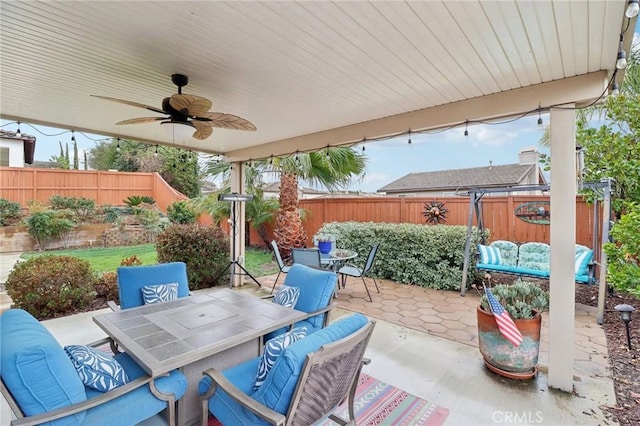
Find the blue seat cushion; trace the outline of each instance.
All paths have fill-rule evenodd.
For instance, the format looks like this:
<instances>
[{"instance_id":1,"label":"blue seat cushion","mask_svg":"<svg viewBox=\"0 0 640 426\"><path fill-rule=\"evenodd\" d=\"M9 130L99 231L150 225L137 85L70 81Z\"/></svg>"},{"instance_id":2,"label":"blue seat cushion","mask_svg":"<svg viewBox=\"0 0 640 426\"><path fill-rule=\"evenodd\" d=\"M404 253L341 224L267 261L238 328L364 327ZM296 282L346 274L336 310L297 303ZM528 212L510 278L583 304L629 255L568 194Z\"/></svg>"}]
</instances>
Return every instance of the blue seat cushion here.
<instances>
[{"instance_id":1,"label":"blue seat cushion","mask_svg":"<svg viewBox=\"0 0 640 426\"><path fill-rule=\"evenodd\" d=\"M224 391L218 388L208 403L209 411L224 425L266 425L269 424L243 408ZM255 376L261 357L256 357L226 370L221 373L241 391L249 396L254 392L253 388ZM202 396L209 388L211 383L211 378L205 377L199 382L199 392Z\"/></svg>"},{"instance_id":2,"label":"blue seat cushion","mask_svg":"<svg viewBox=\"0 0 640 426\"><path fill-rule=\"evenodd\" d=\"M148 384L111 401L97 406L86 411L86 417L83 424L94 426L109 426L115 424L113 420L117 418L117 424L136 424L151 417L167 408L167 402L160 400L153 395ZM163 393L173 394L177 400L183 396L187 388L187 379L181 372L174 370L167 376L163 376L155 379L155 384L158 390ZM114 357L124 369L130 381L147 375L141 367L126 353L121 353ZM87 387L86 392L89 399L104 394L101 392Z\"/></svg>"},{"instance_id":3,"label":"blue seat cushion","mask_svg":"<svg viewBox=\"0 0 640 426\"><path fill-rule=\"evenodd\" d=\"M47 412L87 400L85 388L71 361L61 346L51 334L38 320L22 309L11 309L0 315L0 373L5 384L25 415L30 416ZM80 425L85 417L85 411L81 413L56 421L55 425Z\"/></svg>"}]
</instances>

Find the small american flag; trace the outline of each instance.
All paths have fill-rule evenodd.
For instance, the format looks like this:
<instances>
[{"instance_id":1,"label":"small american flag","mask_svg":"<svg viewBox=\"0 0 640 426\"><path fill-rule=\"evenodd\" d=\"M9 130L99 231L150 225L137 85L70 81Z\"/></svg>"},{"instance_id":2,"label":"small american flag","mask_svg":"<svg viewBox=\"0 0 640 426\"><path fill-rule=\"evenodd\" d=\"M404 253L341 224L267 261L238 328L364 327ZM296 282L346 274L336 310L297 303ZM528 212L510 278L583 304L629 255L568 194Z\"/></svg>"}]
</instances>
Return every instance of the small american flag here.
<instances>
[{"instance_id":1,"label":"small american flag","mask_svg":"<svg viewBox=\"0 0 640 426\"><path fill-rule=\"evenodd\" d=\"M508 313L491 292L490 288L485 288L486 295L492 312L493 312L498 327L505 339L509 341L513 346L518 347L523 340L523 336Z\"/></svg>"}]
</instances>

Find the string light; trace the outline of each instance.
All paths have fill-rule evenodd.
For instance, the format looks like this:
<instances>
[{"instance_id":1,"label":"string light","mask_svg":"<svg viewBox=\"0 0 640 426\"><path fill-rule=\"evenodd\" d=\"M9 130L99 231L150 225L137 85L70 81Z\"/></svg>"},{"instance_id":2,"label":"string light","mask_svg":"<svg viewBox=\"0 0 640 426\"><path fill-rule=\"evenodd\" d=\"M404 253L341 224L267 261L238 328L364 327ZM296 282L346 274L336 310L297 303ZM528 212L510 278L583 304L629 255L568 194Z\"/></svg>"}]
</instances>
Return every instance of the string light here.
<instances>
[{"instance_id":1,"label":"string light","mask_svg":"<svg viewBox=\"0 0 640 426\"><path fill-rule=\"evenodd\" d=\"M469 120L467 120L469 119L465 120L465 127L464 136L467 137L468 137L469 134L468 129L468 124Z\"/></svg>"},{"instance_id":2,"label":"string light","mask_svg":"<svg viewBox=\"0 0 640 426\"><path fill-rule=\"evenodd\" d=\"M619 50L617 56L616 67L618 70L625 69L627 65L626 53L625 52L623 46L623 40L624 38L622 33L620 36Z\"/></svg>"},{"instance_id":3,"label":"string light","mask_svg":"<svg viewBox=\"0 0 640 426\"><path fill-rule=\"evenodd\" d=\"M541 116L541 107L539 106L538 110L539 114L539 117L537 121L537 125L539 130L543 130L544 129L544 125L543 120Z\"/></svg>"},{"instance_id":4,"label":"string light","mask_svg":"<svg viewBox=\"0 0 640 426\"><path fill-rule=\"evenodd\" d=\"M74 130L71 130L71 142L74 143L76 142Z\"/></svg>"},{"instance_id":5,"label":"string light","mask_svg":"<svg viewBox=\"0 0 640 426\"><path fill-rule=\"evenodd\" d=\"M408 143L410 146L412 142L411 137L411 129L409 129L408 132Z\"/></svg>"},{"instance_id":6,"label":"string light","mask_svg":"<svg viewBox=\"0 0 640 426\"><path fill-rule=\"evenodd\" d=\"M625 16L628 18L632 18L638 15L640 8L639 0L628 0L628 5L625 12Z\"/></svg>"},{"instance_id":7,"label":"string light","mask_svg":"<svg viewBox=\"0 0 640 426\"><path fill-rule=\"evenodd\" d=\"M17 138L21 138L22 136L20 129L20 123L18 120L17 124L17 128L16 135Z\"/></svg>"},{"instance_id":8,"label":"string light","mask_svg":"<svg viewBox=\"0 0 640 426\"><path fill-rule=\"evenodd\" d=\"M273 165L273 155L271 155L269 160L269 164L272 165Z\"/></svg>"},{"instance_id":9,"label":"string light","mask_svg":"<svg viewBox=\"0 0 640 426\"><path fill-rule=\"evenodd\" d=\"M329 152L330 148L329 145L327 145L326 150L326 159L328 163L330 160L330 150Z\"/></svg>"},{"instance_id":10,"label":"string light","mask_svg":"<svg viewBox=\"0 0 640 426\"><path fill-rule=\"evenodd\" d=\"M155 148L155 150L153 156L156 157L158 156L158 146L156 143Z\"/></svg>"},{"instance_id":11,"label":"string light","mask_svg":"<svg viewBox=\"0 0 640 426\"><path fill-rule=\"evenodd\" d=\"M118 152L119 153L121 149L120 146L120 138L117 138L116 152Z\"/></svg>"},{"instance_id":12,"label":"string light","mask_svg":"<svg viewBox=\"0 0 640 426\"><path fill-rule=\"evenodd\" d=\"M614 96L614 97L619 95L620 93L619 87L618 83L614 81L611 87L612 87L611 95Z\"/></svg>"},{"instance_id":13,"label":"string light","mask_svg":"<svg viewBox=\"0 0 640 426\"><path fill-rule=\"evenodd\" d=\"M366 148L365 146L366 138L363 138L362 143L362 153L365 153Z\"/></svg>"}]
</instances>

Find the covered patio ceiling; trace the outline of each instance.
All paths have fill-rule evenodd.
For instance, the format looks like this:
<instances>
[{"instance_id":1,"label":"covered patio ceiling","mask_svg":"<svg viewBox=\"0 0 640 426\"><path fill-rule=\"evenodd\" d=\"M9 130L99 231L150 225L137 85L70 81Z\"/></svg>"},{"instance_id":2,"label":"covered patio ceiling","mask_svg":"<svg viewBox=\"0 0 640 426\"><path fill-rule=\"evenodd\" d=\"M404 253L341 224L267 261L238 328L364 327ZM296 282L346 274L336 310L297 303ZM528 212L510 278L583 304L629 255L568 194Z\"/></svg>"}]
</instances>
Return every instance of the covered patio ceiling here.
<instances>
[{"instance_id":1,"label":"covered patio ceiling","mask_svg":"<svg viewBox=\"0 0 640 426\"><path fill-rule=\"evenodd\" d=\"M0 73L2 118L220 154L233 162L349 144L404 132L440 128L506 117L565 103L587 104L604 94L613 75L621 32L627 24L624 12L628 1L502 1L344 2L203 2L0 2ZM170 75L178 72L190 78L184 92L213 100L213 110L248 118L257 128L256 132L216 129L208 140L173 140L158 122L117 126L116 122L137 117L162 116L150 111L89 96L98 95L123 99L160 108L162 99L177 92ZM624 39L624 49L628 52L636 17Z\"/></svg>"}]
</instances>

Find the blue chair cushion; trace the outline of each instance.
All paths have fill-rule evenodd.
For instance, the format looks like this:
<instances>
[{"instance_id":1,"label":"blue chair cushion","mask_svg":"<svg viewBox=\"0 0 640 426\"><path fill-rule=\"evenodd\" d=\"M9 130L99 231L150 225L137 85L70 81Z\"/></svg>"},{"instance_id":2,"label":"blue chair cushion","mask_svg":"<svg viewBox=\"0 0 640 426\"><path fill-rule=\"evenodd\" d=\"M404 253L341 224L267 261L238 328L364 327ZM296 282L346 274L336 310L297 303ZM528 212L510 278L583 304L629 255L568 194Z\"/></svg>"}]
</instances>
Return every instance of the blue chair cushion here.
<instances>
[{"instance_id":1,"label":"blue chair cushion","mask_svg":"<svg viewBox=\"0 0 640 426\"><path fill-rule=\"evenodd\" d=\"M107 403L96 406L86 411L86 417L83 424L93 426L112 426L117 423L118 425L137 424L151 417L167 408L167 403L155 397L147 384ZM156 378L155 385L160 392L174 395L177 400L183 396L187 388L187 379L181 372L174 370L169 375ZM131 382L140 377L147 376L146 372L126 353L121 353L114 357L124 369ZM87 387L86 392L89 399L102 395L103 393Z\"/></svg>"},{"instance_id":2,"label":"blue chair cushion","mask_svg":"<svg viewBox=\"0 0 640 426\"><path fill-rule=\"evenodd\" d=\"M99 350L86 345L70 345L63 348L71 360L79 376L85 385L102 392L106 392L119 386L126 384L128 380L126 373L122 367L114 358Z\"/></svg>"},{"instance_id":3,"label":"blue chair cushion","mask_svg":"<svg viewBox=\"0 0 640 426\"><path fill-rule=\"evenodd\" d=\"M170 283L179 283L178 298L185 297L189 295L186 266L185 262L172 262L170 263L162 263L154 265L136 266L122 266L117 268L117 275L120 303L122 309L145 305L141 289L145 286Z\"/></svg>"},{"instance_id":4,"label":"blue chair cushion","mask_svg":"<svg viewBox=\"0 0 640 426\"><path fill-rule=\"evenodd\" d=\"M260 387L265 380L269 372L282 352L291 344L305 337L308 334L306 328L294 328L293 330L273 338L268 341L265 345L261 359L256 374L253 389L256 390Z\"/></svg>"},{"instance_id":5,"label":"blue chair cushion","mask_svg":"<svg viewBox=\"0 0 640 426\"><path fill-rule=\"evenodd\" d=\"M290 269L285 278L284 285L296 287L300 289L300 296L294 309L305 312L311 312L319 309L328 306L337 284L337 274L331 271L314 269L300 264L293 264ZM315 328L323 326L324 315L318 315L308 319Z\"/></svg>"},{"instance_id":6,"label":"blue chair cushion","mask_svg":"<svg viewBox=\"0 0 640 426\"><path fill-rule=\"evenodd\" d=\"M500 251L498 248L479 244L478 246L480 255L480 263L484 264L493 265L499 265L503 263Z\"/></svg>"},{"instance_id":7,"label":"blue chair cushion","mask_svg":"<svg viewBox=\"0 0 640 426\"><path fill-rule=\"evenodd\" d=\"M151 285L145 286L141 288L144 304L146 305L155 303L166 302L178 299L178 293L179 283L168 283L164 284Z\"/></svg>"},{"instance_id":8,"label":"blue chair cushion","mask_svg":"<svg viewBox=\"0 0 640 426\"><path fill-rule=\"evenodd\" d=\"M45 327L31 315L22 309L11 309L0 315L0 373L5 384L25 415L30 416L47 412L87 400L85 388L71 361L61 346ZM76 425L81 423L85 417L85 411L57 421L55 425Z\"/></svg>"},{"instance_id":9,"label":"blue chair cushion","mask_svg":"<svg viewBox=\"0 0 640 426\"><path fill-rule=\"evenodd\" d=\"M272 299L272 302L279 304L286 307L293 308L296 304L299 298L300 294L300 288L288 286L283 284L278 290Z\"/></svg>"}]
</instances>

